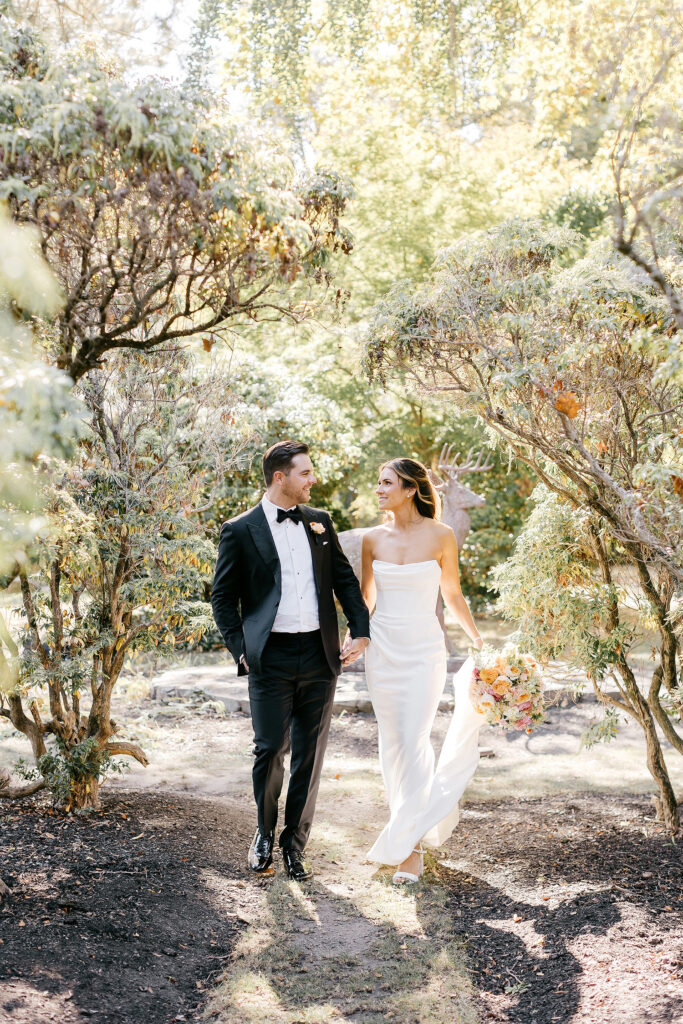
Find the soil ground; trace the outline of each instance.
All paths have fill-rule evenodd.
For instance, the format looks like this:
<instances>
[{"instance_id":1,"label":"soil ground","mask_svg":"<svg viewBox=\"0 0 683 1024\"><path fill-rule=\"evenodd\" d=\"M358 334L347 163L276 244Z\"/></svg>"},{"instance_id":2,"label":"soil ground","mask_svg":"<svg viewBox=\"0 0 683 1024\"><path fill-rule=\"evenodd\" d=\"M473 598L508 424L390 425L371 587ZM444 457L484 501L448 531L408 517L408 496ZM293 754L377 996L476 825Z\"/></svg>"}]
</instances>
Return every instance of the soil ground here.
<instances>
[{"instance_id":1,"label":"soil ground","mask_svg":"<svg viewBox=\"0 0 683 1024\"><path fill-rule=\"evenodd\" d=\"M232 890L243 885L241 868L248 831L244 815L228 804L196 798L113 792L104 797L102 812L83 817L63 815L43 805L2 807L3 875L12 892L0 907L0 1021L27 1024L55 1021L66 1024L84 1021L158 1024L190 1018L230 951L241 926Z\"/></svg>"},{"instance_id":2,"label":"soil ground","mask_svg":"<svg viewBox=\"0 0 683 1024\"><path fill-rule=\"evenodd\" d=\"M396 891L387 872L364 862L364 854L386 815L377 761L375 721L370 715L339 715L333 723L310 850L317 877L306 887L283 879L280 862L271 878L257 881L243 867L254 822L249 783L251 732L246 715L222 715L202 700L161 705L142 699L121 708L121 734L141 741L153 762L104 785L102 813L67 818L38 796L26 804L0 804L2 844L0 874L12 891L0 904L0 1021L15 1024L83 1024L155 1024L207 1020L228 1024L380 1024L478 1024L676 1024L683 1019L681 848L655 822L639 735L628 728L616 743L579 753L579 736L596 711L588 705L553 709L549 724L530 737L486 731L481 741L494 749L466 793L460 825L442 852L429 856L426 880L414 889ZM5 764L24 751L20 739L5 729L0 737ZM447 726L448 716L440 713L434 729L437 746Z\"/></svg>"}]
</instances>

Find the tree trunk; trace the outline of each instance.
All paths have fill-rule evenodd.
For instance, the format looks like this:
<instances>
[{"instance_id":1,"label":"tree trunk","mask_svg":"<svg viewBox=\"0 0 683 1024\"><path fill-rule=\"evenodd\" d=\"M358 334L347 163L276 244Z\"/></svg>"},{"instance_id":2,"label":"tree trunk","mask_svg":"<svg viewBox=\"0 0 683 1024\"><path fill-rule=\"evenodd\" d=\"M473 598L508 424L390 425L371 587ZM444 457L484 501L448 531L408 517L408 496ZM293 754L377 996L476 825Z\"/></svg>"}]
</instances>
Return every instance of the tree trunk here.
<instances>
[{"instance_id":1,"label":"tree trunk","mask_svg":"<svg viewBox=\"0 0 683 1024\"><path fill-rule=\"evenodd\" d=\"M12 800L21 799L30 796L46 787L45 779L41 779L18 789L10 790L10 782L11 776L9 770L3 769L0 772L0 798Z\"/></svg>"},{"instance_id":2,"label":"tree trunk","mask_svg":"<svg viewBox=\"0 0 683 1024\"><path fill-rule=\"evenodd\" d=\"M668 831L675 834L679 827L679 817L677 801L668 773L654 722L650 716L647 721L642 722L646 740L648 767L659 788L662 819Z\"/></svg>"},{"instance_id":3,"label":"tree trunk","mask_svg":"<svg viewBox=\"0 0 683 1024\"><path fill-rule=\"evenodd\" d=\"M99 788L99 780L94 776L85 777L74 782L66 809L67 811L76 810L95 810L100 809Z\"/></svg>"},{"instance_id":4,"label":"tree trunk","mask_svg":"<svg viewBox=\"0 0 683 1024\"><path fill-rule=\"evenodd\" d=\"M623 656L617 664L629 701L635 710L646 740L647 758L648 768L659 789L662 818L667 829L673 833L677 832L679 825L679 817L676 797L669 776L656 728L655 720L648 702L640 691L633 672Z\"/></svg>"}]
</instances>

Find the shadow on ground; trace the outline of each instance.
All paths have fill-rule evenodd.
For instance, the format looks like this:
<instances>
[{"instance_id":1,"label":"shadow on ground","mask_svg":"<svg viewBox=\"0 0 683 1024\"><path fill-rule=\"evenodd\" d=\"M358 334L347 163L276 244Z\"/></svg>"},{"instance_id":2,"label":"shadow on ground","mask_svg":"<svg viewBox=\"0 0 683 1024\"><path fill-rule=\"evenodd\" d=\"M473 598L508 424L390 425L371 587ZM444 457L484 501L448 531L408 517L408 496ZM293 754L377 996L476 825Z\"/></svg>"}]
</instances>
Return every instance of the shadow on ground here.
<instances>
[{"instance_id":1,"label":"shadow on ground","mask_svg":"<svg viewBox=\"0 0 683 1024\"><path fill-rule=\"evenodd\" d=\"M594 1021L604 1024L668 1024L683 1017L683 980L680 974L682 865L680 845L652 825L649 801L636 797L587 796L508 802L465 810L460 828L437 869L440 881L449 889L448 911L466 941L469 959L482 999L485 1019L521 1024L565 1024Z\"/></svg>"},{"instance_id":2,"label":"shadow on ground","mask_svg":"<svg viewBox=\"0 0 683 1024\"><path fill-rule=\"evenodd\" d=\"M444 912L444 887L435 884L422 893L421 921L416 918L414 894L398 891L382 876L356 881L351 896L343 894L335 884L316 881L302 887L279 876L264 890L265 905L256 925L241 937L230 965L207 1005L209 1016L221 1024L292 1024L298 1022L309 1024L370 1024L428 1022L432 1024L477 1024L476 997L466 969L462 940L454 935L448 916Z\"/></svg>"},{"instance_id":3,"label":"shadow on ground","mask_svg":"<svg viewBox=\"0 0 683 1024\"><path fill-rule=\"evenodd\" d=\"M104 813L84 817L66 816L43 805L2 807L3 861L0 872L12 893L0 903L0 1018L18 1024L39 1024L57 1019L63 1024L91 1020L109 1024L162 1024L188 1018L230 953L240 929L239 906L245 890L242 867L249 833L239 813L229 806L194 798L127 793L106 797Z\"/></svg>"}]
</instances>

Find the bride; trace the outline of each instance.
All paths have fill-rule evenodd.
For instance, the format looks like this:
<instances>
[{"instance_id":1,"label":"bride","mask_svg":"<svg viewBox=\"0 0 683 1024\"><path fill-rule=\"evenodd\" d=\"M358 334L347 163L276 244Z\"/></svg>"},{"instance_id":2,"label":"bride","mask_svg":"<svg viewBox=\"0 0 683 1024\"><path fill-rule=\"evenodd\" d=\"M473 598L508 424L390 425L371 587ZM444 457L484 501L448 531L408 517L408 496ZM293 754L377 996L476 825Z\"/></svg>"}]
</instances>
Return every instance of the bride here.
<instances>
[{"instance_id":1,"label":"bride","mask_svg":"<svg viewBox=\"0 0 683 1024\"><path fill-rule=\"evenodd\" d=\"M370 860L399 867L393 877L394 883L416 882L424 869L421 841L439 847L449 837L458 819L458 802L478 763L477 733L483 719L473 708L467 696L472 663L469 658L454 678L455 708L437 766L429 736L446 680L447 656L443 634L436 613L439 586L447 605L477 650L483 644L460 588L457 543L451 528L439 522L440 500L423 464L409 458L396 458L382 465L377 490L379 509L388 514L386 522L363 535L361 592L371 612L371 640L366 656L366 678L379 729L380 761L391 817L367 855Z\"/></svg>"}]
</instances>

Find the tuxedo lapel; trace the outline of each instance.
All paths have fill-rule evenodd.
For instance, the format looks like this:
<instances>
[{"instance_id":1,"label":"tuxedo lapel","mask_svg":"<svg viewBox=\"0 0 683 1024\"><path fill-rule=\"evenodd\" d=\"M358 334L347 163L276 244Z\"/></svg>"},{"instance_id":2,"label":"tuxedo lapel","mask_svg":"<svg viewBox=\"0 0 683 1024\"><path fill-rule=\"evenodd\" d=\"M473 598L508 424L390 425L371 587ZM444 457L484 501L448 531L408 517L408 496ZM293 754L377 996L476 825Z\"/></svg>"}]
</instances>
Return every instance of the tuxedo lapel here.
<instances>
[{"instance_id":1,"label":"tuxedo lapel","mask_svg":"<svg viewBox=\"0 0 683 1024\"><path fill-rule=\"evenodd\" d=\"M253 512L249 518L248 527L250 534L259 554L268 568L272 571L278 585L281 586L281 575L280 562L270 528L261 504L254 508Z\"/></svg>"},{"instance_id":2,"label":"tuxedo lapel","mask_svg":"<svg viewBox=\"0 0 683 1024\"><path fill-rule=\"evenodd\" d=\"M310 509L303 505L299 505L312 556L312 562L317 593L320 594L324 553L321 537L313 532L310 525L314 518L314 515Z\"/></svg>"}]
</instances>

